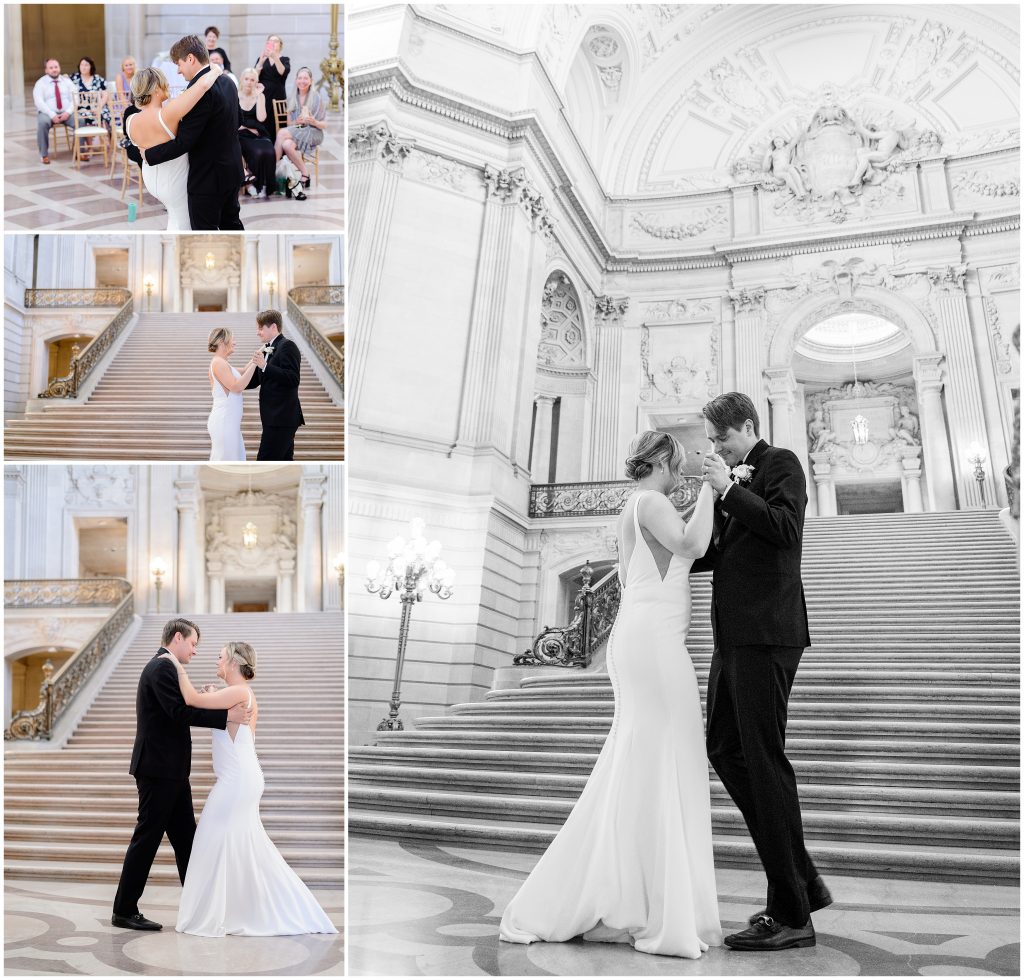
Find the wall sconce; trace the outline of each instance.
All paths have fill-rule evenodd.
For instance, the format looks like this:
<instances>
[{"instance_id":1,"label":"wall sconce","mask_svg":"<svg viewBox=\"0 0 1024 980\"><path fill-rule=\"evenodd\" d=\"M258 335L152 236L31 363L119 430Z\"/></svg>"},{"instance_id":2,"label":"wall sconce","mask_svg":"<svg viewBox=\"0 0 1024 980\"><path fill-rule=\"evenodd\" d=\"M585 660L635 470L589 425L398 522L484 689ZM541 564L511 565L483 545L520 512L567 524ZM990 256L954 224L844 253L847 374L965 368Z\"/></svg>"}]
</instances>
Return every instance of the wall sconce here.
<instances>
[{"instance_id":1,"label":"wall sconce","mask_svg":"<svg viewBox=\"0 0 1024 980\"><path fill-rule=\"evenodd\" d=\"M160 613L160 595L164 576L167 572L167 563L161 558L157 557L152 560L150 570L153 577L156 591L156 612Z\"/></svg>"},{"instance_id":2,"label":"wall sconce","mask_svg":"<svg viewBox=\"0 0 1024 980\"><path fill-rule=\"evenodd\" d=\"M985 506L984 483L986 475L984 465L987 460L987 455L985 450L979 443L975 442L968 447L967 461L973 468L973 474L978 484L982 505Z\"/></svg>"},{"instance_id":3,"label":"wall sconce","mask_svg":"<svg viewBox=\"0 0 1024 980\"><path fill-rule=\"evenodd\" d=\"M270 298L270 306L273 307L274 303L274 295L276 282L272 274L265 277L265 285L269 292Z\"/></svg>"},{"instance_id":4,"label":"wall sconce","mask_svg":"<svg viewBox=\"0 0 1024 980\"><path fill-rule=\"evenodd\" d=\"M338 579L339 587L341 594L341 605L344 606L344 583L345 561L345 556L343 552L339 552L334 558L332 564L334 572Z\"/></svg>"}]
</instances>

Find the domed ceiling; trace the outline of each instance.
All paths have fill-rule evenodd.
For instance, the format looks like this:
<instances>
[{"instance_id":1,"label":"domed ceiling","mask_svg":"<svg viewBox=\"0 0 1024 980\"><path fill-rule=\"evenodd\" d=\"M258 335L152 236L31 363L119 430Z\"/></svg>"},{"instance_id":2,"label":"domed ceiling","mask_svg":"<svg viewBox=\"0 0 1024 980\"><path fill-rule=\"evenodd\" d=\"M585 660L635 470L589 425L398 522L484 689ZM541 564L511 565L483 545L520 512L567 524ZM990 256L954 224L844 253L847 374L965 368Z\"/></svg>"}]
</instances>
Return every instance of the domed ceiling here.
<instances>
[{"instance_id":1,"label":"domed ceiling","mask_svg":"<svg viewBox=\"0 0 1024 980\"><path fill-rule=\"evenodd\" d=\"M591 4L514 7L481 4L441 6L436 11L514 48L537 51L565 102L568 116L609 194L686 192L727 186L741 161L762 157L773 135L790 139L803 131L819 105L841 105L859 124L937 134L945 154L1019 144L1019 8L1015 5L864 5Z\"/></svg>"}]
</instances>

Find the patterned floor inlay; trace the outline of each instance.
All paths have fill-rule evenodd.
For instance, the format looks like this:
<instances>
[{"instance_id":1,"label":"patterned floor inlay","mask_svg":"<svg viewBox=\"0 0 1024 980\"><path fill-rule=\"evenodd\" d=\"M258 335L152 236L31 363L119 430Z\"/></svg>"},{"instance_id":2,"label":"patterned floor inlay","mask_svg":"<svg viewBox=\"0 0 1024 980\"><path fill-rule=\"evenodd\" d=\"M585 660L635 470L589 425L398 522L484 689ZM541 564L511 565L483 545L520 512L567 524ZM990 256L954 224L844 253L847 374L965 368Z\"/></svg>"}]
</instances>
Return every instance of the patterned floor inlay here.
<instances>
[{"instance_id":1,"label":"patterned floor inlay","mask_svg":"<svg viewBox=\"0 0 1024 980\"><path fill-rule=\"evenodd\" d=\"M35 138L36 111L12 110L7 113L4 155L5 177L9 189L4 198L5 226L8 230L164 230L168 220L163 206L146 192L140 207L137 186L127 191L122 201L120 163L111 179L101 155L83 163L76 169L61 133L56 153L51 152L49 165L41 164ZM343 138L344 116L334 113L320 148L318 181L310 168L314 180L304 202L278 195L265 199L241 198L241 220L246 229L265 231L301 230L344 231L344 201L345 159ZM128 202L136 202L136 219L130 222Z\"/></svg>"},{"instance_id":2,"label":"patterned floor inlay","mask_svg":"<svg viewBox=\"0 0 1024 980\"><path fill-rule=\"evenodd\" d=\"M114 889L112 885L53 881L10 881L5 884L4 973L9 976L71 975L240 976L343 976L343 891L314 889L314 893L340 934L257 938L233 937L210 939L178 934L174 930L180 887L148 885L140 906L144 914L165 926L161 932L142 933L114 928L110 923L110 908Z\"/></svg>"},{"instance_id":3,"label":"patterned floor inlay","mask_svg":"<svg viewBox=\"0 0 1024 980\"><path fill-rule=\"evenodd\" d=\"M499 942L497 932L502 911L536 861L536 854L352 837L348 842L349 892L349 975L564 976L642 975L693 976L1019 976L1019 890L1012 887L826 876L836 903L813 916L818 941L815 948L768 954L738 953L716 947L696 961L646 955L625 946L588 943L579 939L569 943L520 945ZM745 918L764 904L764 877L758 872L720 869L717 874L721 920L727 932L745 928Z\"/></svg>"}]
</instances>

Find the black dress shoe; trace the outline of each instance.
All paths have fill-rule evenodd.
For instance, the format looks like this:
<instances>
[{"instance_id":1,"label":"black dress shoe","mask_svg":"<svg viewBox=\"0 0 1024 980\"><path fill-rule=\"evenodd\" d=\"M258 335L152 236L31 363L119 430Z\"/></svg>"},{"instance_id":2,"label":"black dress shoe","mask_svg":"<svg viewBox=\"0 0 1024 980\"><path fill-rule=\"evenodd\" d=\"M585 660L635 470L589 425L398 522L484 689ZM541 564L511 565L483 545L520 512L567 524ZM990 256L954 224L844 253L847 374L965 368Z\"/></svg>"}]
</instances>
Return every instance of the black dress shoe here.
<instances>
[{"instance_id":1,"label":"black dress shoe","mask_svg":"<svg viewBox=\"0 0 1024 980\"><path fill-rule=\"evenodd\" d=\"M765 915L760 915L751 927L739 933L726 936L724 942L730 948L739 951L775 951L796 948L812 947L817 944L814 929L810 919L801 927L797 928L784 925Z\"/></svg>"},{"instance_id":2,"label":"black dress shoe","mask_svg":"<svg viewBox=\"0 0 1024 980\"><path fill-rule=\"evenodd\" d=\"M156 931L162 929L162 925L156 922L147 919L140 913L130 916L124 916L114 913L111 918L111 924L116 927L144 931Z\"/></svg>"},{"instance_id":3,"label":"black dress shoe","mask_svg":"<svg viewBox=\"0 0 1024 980\"><path fill-rule=\"evenodd\" d=\"M833 903L833 899L822 877L818 875L807 887L807 892L809 904L809 911L813 913L827 907ZM749 917L748 922L752 926L760 916L768 915L767 908Z\"/></svg>"}]
</instances>

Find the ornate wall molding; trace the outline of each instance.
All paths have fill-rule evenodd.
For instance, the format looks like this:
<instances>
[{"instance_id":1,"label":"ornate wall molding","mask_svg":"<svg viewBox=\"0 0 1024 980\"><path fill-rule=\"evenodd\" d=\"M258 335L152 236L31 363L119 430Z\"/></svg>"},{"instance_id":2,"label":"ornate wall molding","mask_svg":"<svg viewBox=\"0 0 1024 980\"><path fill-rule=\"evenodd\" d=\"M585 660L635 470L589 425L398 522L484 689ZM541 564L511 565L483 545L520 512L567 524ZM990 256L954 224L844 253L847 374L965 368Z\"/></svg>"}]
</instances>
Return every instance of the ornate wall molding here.
<instances>
[{"instance_id":1,"label":"ornate wall molding","mask_svg":"<svg viewBox=\"0 0 1024 980\"><path fill-rule=\"evenodd\" d=\"M998 306L994 298L990 296L984 296L982 299L985 317L992 343L995 363L998 373L1006 375L1012 373L1012 362L1010 344L1003 336Z\"/></svg>"},{"instance_id":2,"label":"ornate wall molding","mask_svg":"<svg viewBox=\"0 0 1024 980\"><path fill-rule=\"evenodd\" d=\"M631 227L652 238L663 240L678 240L696 237L714 229L724 228L728 227L728 211L724 205L711 205L692 212L688 219L672 224L663 224L658 221L660 216L658 212L639 212L631 215L629 223Z\"/></svg>"},{"instance_id":3,"label":"ornate wall molding","mask_svg":"<svg viewBox=\"0 0 1024 980\"><path fill-rule=\"evenodd\" d=\"M85 465L72 464L67 467L64 492L65 504L92 507L104 507L117 506L134 507L136 503L138 477L137 466L110 466L105 464Z\"/></svg>"},{"instance_id":4,"label":"ornate wall molding","mask_svg":"<svg viewBox=\"0 0 1024 980\"><path fill-rule=\"evenodd\" d=\"M477 193L475 182L470 181L471 169L463 164L449 158L417 149L413 149L409 154L404 171L405 176L436 186L442 186L463 194L468 192Z\"/></svg>"},{"instance_id":5,"label":"ornate wall molding","mask_svg":"<svg viewBox=\"0 0 1024 980\"><path fill-rule=\"evenodd\" d=\"M956 292L964 292L965 282L968 266L963 264L928 268L925 273L934 290L939 293L946 294Z\"/></svg>"},{"instance_id":6,"label":"ornate wall molding","mask_svg":"<svg viewBox=\"0 0 1024 980\"><path fill-rule=\"evenodd\" d=\"M387 122L383 120L377 123L358 126L349 134L349 162L358 162L377 160L390 169L401 169L406 159L412 151L414 142L401 139L394 134Z\"/></svg>"},{"instance_id":7,"label":"ornate wall molding","mask_svg":"<svg viewBox=\"0 0 1024 980\"><path fill-rule=\"evenodd\" d=\"M618 321L624 316L629 306L629 297L613 297L609 295L595 296L594 304L595 317L603 322Z\"/></svg>"},{"instance_id":8,"label":"ornate wall molding","mask_svg":"<svg viewBox=\"0 0 1024 980\"><path fill-rule=\"evenodd\" d=\"M729 290L728 295L737 313L759 311L765 309L766 295L765 287L744 287L737 289Z\"/></svg>"},{"instance_id":9,"label":"ornate wall molding","mask_svg":"<svg viewBox=\"0 0 1024 980\"><path fill-rule=\"evenodd\" d=\"M629 481L608 481L553 484L535 484L530 487L529 518L603 517L616 516L620 513L625 500L636 488L636 484ZM681 510L693 505L696 501L702 482L699 477L684 477L682 485L669 497L675 507ZM608 528L596 528L595 533L604 536L608 535Z\"/></svg>"},{"instance_id":10,"label":"ornate wall molding","mask_svg":"<svg viewBox=\"0 0 1024 980\"><path fill-rule=\"evenodd\" d=\"M564 273L556 272L549 276L544 288L541 309L541 338L538 348L538 365L545 368L577 371L586 368L585 332L579 296L572 282Z\"/></svg>"},{"instance_id":11,"label":"ornate wall molding","mask_svg":"<svg viewBox=\"0 0 1024 980\"><path fill-rule=\"evenodd\" d=\"M488 198L494 199L503 204L517 205L530 220L533 228L548 234L553 233L554 221L543 196L529 176L525 167L501 168L485 164L482 175Z\"/></svg>"}]
</instances>

